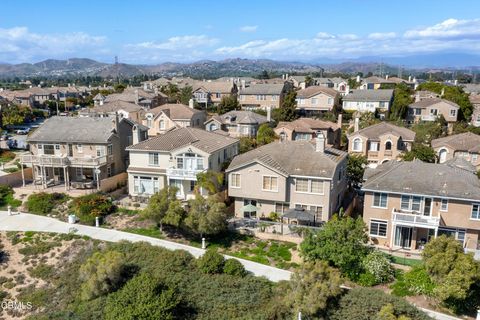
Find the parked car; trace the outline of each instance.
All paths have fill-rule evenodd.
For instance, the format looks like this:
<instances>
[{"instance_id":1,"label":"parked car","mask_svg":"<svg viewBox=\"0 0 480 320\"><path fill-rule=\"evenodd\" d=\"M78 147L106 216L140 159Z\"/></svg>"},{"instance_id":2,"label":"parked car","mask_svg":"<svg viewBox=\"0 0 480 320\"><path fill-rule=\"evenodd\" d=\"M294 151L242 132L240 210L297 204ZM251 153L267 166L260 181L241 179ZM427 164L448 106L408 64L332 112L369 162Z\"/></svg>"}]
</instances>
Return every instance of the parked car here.
<instances>
[{"instance_id":1,"label":"parked car","mask_svg":"<svg viewBox=\"0 0 480 320\"><path fill-rule=\"evenodd\" d=\"M23 128L25 129L20 129L15 132L20 135L25 135L29 133L30 132L30 128Z\"/></svg>"}]
</instances>

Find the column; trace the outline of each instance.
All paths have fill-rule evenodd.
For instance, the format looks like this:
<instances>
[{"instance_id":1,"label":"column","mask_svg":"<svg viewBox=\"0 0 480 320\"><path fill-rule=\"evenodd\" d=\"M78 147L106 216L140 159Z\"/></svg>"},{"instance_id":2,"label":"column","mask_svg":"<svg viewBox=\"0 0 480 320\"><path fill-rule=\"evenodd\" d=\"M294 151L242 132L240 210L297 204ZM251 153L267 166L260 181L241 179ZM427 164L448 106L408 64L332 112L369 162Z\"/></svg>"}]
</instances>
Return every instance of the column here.
<instances>
[{"instance_id":1,"label":"column","mask_svg":"<svg viewBox=\"0 0 480 320\"><path fill-rule=\"evenodd\" d=\"M395 223L392 223L392 229L390 233L391 237L390 238L390 249L393 249L394 240L396 231L396 227Z\"/></svg>"},{"instance_id":2,"label":"column","mask_svg":"<svg viewBox=\"0 0 480 320\"><path fill-rule=\"evenodd\" d=\"M25 176L24 172L23 163L20 163L21 165L22 181L22 186L25 187Z\"/></svg>"},{"instance_id":3,"label":"column","mask_svg":"<svg viewBox=\"0 0 480 320\"><path fill-rule=\"evenodd\" d=\"M65 167L66 171L66 182L67 190L70 190L70 186L69 173L69 167Z\"/></svg>"},{"instance_id":4,"label":"column","mask_svg":"<svg viewBox=\"0 0 480 320\"><path fill-rule=\"evenodd\" d=\"M438 232L438 227L435 228L434 238L437 238Z\"/></svg>"},{"instance_id":5,"label":"column","mask_svg":"<svg viewBox=\"0 0 480 320\"><path fill-rule=\"evenodd\" d=\"M67 171L65 166L63 167L64 175L64 182L66 192L68 190L67 177Z\"/></svg>"},{"instance_id":6,"label":"column","mask_svg":"<svg viewBox=\"0 0 480 320\"><path fill-rule=\"evenodd\" d=\"M46 187L46 183L45 168L44 166L41 166L42 178L42 186L44 190Z\"/></svg>"}]
</instances>

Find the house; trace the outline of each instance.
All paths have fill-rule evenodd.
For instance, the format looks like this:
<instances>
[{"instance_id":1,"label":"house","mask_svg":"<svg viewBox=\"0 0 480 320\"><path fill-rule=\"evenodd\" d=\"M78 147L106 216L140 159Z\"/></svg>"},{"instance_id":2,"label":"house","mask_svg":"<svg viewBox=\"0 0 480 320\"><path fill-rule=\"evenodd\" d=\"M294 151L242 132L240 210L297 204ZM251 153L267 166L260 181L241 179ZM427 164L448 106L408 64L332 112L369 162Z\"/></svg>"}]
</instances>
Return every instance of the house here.
<instances>
[{"instance_id":1,"label":"house","mask_svg":"<svg viewBox=\"0 0 480 320\"><path fill-rule=\"evenodd\" d=\"M301 140L310 141L316 139L320 132L326 138L326 144L332 147L339 148L341 143L341 116L339 116L339 122L337 123L317 119L307 118L300 118L290 122L279 122L277 126L274 130L277 136L279 136L281 141L297 141Z\"/></svg>"},{"instance_id":2,"label":"house","mask_svg":"<svg viewBox=\"0 0 480 320\"><path fill-rule=\"evenodd\" d=\"M219 104L223 98L231 95L235 95L238 91L235 83L230 81L205 81L201 82L197 82L193 88L193 97L196 102L200 104L204 104L207 106L210 104Z\"/></svg>"},{"instance_id":3,"label":"house","mask_svg":"<svg viewBox=\"0 0 480 320\"><path fill-rule=\"evenodd\" d=\"M370 112L374 113L377 112L381 113L380 117L383 118L386 112L387 114L393 101L393 95L394 91L391 89L363 90L356 89L358 90L352 90L347 94L343 98L343 109L347 111L355 111L363 113L366 112Z\"/></svg>"},{"instance_id":4,"label":"house","mask_svg":"<svg viewBox=\"0 0 480 320\"><path fill-rule=\"evenodd\" d=\"M167 96L157 90L153 93L151 92L145 91L140 88L128 87L121 93L114 93L109 95L105 98L104 103L118 101L118 100L133 103L143 107L147 110L154 107L158 106L167 102Z\"/></svg>"},{"instance_id":5,"label":"house","mask_svg":"<svg viewBox=\"0 0 480 320\"><path fill-rule=\"evenodd\" d=\"M471 94L480 94L480 84L475 84L469 83L471 84L464 84L460 85L463 87L464 92Z\"/></svg>"},{"instance_id":6,"label":"house","mask_svg":"<svg viewBox=\"0 0 480 320\"><path fill-rule=\"evenodd\" d=\"M144 118L145 112L144 108L136 104L119 100L115 101L109 102L103 104L97 105L92 108L87 108L86 112L80 113L81 115L86 116L106 116L118 114L122 118L126 118L131 120L137 123L141 123Z\"/></svg>"},{"instance_id":7,"label":"house","mask_svg":"<svg viewBox=\"0 0 480 320\"><path fill-rule=\"evenodd\" d=\"M72 188L89 188L100 187L99 183L102 179L113 176L125 171L128 158L126 147L133 143L137 143L146 139L146 128L125 118L121 119L114 117L53 117L48 119L26 139L30 147L30 154L21 156L20 162L25 165L32 166L34 184L38 184L45 188L55 185L64 184L66 189Z\"/></svg>"},{"instance_id":8,"label":"house","mask_svg":"<svg viewBox=\"0 0 480 320\"><path fill-rule=\"evenodd\" d=\"M468 250L479 250L480 220L480 181L474 173L454 164L439 164L425 163L418 160L410 162L401 162L392 161L381 165L374 169L367 169L364 176L365 182L362 189L365 193L363 218L368 227L370 238L373 244L389 248L393 250L400 249L415 250L422 249L425 243L438 236L444 234L454 237Z\"/></svg>"},{"instance_id":9,"label":"house","mask_svg":"<svg viewBox=\"0 0 480 320\"><path fill-rule=\"evenodd\" d=\"M96 106L103 105L106 99L106 97L100 93L98 93L94 96L93 100L94 102L94 106Z\"/></svg>"},{"instance_id":10,"label":"house","mask_svg":"<svg viewBox=\"0 0 480 320\"><path fill-rule=\"evenodd\" d=\"M329 220L333 213L337 212L341 205L347 185L346 180L346 171L347 153L336 149L325 147L325 137L321 135L314 141L281 141L268 144L240 155L234 158L226 171L228 179L228 195L234 199L234 206L235 216L241 218L253 218L268 217L272 211L282 215L290 208L295 208L307 211L311 213L316 223Z\"/></svg>"},{"instance_id":11,"label":"house","mask_svg":"<svg viewBox=\"0 0 480 320\"><path fill-rule=\"evenodd\" d=\"M226 113L222 115L214 116L205 122L205 129L208 131L213 131L220 130L228 133L229 136L234 137L256 137L260 125L270 122L269 116L266 117L252 111L235 110Z\"/></svg>"},{"instance_id":12,"label":"house","mask_svg":"<svg viewBox=\"0 0 480 320\"><path fill-rule=\"evenodd\" d=\"M380 89L383 85L394 85L396 82L389 79L387 75L385 78L376 76L369 76L371 77L364 78L360 87L360 89L365 90L376 90Z\"/></svg>"},{"instance_id":13,"label":"house","mask_svg":"<svg viewBox=\"0 0 480 320\"><path fill-rule=\"evenodd\" d=\"M260 109L267 110L269 106L271 109L278 108L282 105L284 97L290 87L287 83L262 83L256 84L243 88L239 91L239 102L242 108L247 110L252 109Z\"/></svg>"},{"instance_id":14,"label":"house","mask_svg":"<svg viewBox=\"0 0 480 320\"><path fill-rule=\"evenodd\" d=\"M471 125L475 126L476 127L480 127L480 94L470 94L469 99L473 107L473 111L471 121Z\"/></svg>"},{"instance_id":15,"label":"house","mask_svg":"<svg viewBox=\"0 0 480 320\"><path fill-rule=\"evenodd\" d=\"M307 87L308 87L306 83L306 76L290 76L289 79L292 83L294 87L295 88L300 89L304 89ZM313 79L312 80L313 82Z\"/></svg>"},{"instance_id":16,"label":"house","mask_svg":"<svg viewBox=\"0 0 480 320\"><path fill-rule=\"evenodd\" d=\"M239 153L239 140L230 137L196 128L187 127L174 129L162 135L156 136L127 148L130 156L130 164L128 168L129 194L133 197L141 199L147 198L168 185L178 187L177 195L180 200L193 199L198 173L208 170L218 171L222 169L223 164Z\"/></svg>"},{"instance_id":17,"label":"house","mask_svg":"<svg viewBox=\"0 0 480 320\"><path fill-rule=\"evenodd\" d=\"M142 123L149 128L148 132L149 136L154 136L165 133L174 128L187 127L203 128L203 125L206 119L206 115L204 111L194 109L193 104L193 100L190 100L190 107L182 104L167 104L148 110L145 114Z\"/></svg>"},{"instance_id":18,"label":"house","mask_svg":"<svg viewBox=\"0 0 480 320\"><path fill-rule=\"evenodd\" d=\"M443 163L454 158L461 158L469 162L477 168L480 168L480 161L479 157L480 151L480 135L469 132L453 135L432 140L431 144L437 155L439 163Z\"/></svg>"},{"instance_id":19,"label":"house","mask_svg":"<svg viewBox=\"0 0 480 320\"><path fill-rule=\"evenodd\" d=\"M460 107L455 103L448 100L437 98L427 98L410 104L408 107L407 118L406 116L407 121L411 123L415 123L421 121L435 121L442 114L446 121L452 123L457 121L458 113Z\"/></svg>"},{"instance_id":20,"label":"house","mask_svg":"<svg viewBox=\"0 0 480 320\"><path fill-rule=\"evenodd\" d=\"M296 101L297 103L297 109L304 113L314 113L332 111L338 107L339 103L340 94L335 90L330 88L319 86L311 86L307 88L297 91Z\"/></svg>"}]
</instances>

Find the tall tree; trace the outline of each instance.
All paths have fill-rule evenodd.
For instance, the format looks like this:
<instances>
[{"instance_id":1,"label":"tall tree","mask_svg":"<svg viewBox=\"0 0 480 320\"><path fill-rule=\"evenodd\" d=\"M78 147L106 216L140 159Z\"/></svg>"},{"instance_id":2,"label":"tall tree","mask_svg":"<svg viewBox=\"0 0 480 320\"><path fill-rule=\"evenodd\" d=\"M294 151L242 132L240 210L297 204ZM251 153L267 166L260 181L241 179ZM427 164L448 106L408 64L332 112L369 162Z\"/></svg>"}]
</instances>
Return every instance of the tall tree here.
<instances>
[{"instance_id":1,"label":"tall tree","mask_svg":"<svg viewBox=\"0 0 480 320\"><path fill-rule=\"evenodd\" d=\"M227 209L225 203L219 201L213 196L206 198L197 193L195 199L189 200L189 211L184 224L193 232L203 237L205 235L213 235L221 233L227 229Z\"/></svg>"},{"instance_id":2,"label":"tall tree","mask_svg":"<svg viewBox=\"0 0 480 320\"><path fill-rule=\"evenodd\" d=\"M413 101L411 95L412 93L410 88L404 83L401 83L396 85L394 92L394 100L390 112L390 119L394 120L403 119L405 118L408 109L408 105L410 105Z\"/></svg>"},{"instance_id":3,"label":"tall tree","mask_svg":"<svg viewBox=\"0 0 480 320\"><path fill-rule=\"evenodd\" d=\"M221 100L221 101L217 107L217 113L222 114L224 114L230 111L236 110L240 110L240 105L237 99L237 95L231 95L227 96L223 96Z\"/></svg>"},{"instance_id":4,"label":"tall tree","mask_svg":"<svg viewBox=\"0 0 480 320\"><path fill-rule=\"evenodd\" d=\"M267 144L273 142L275 139L275 133L268 123L263 123L259 128L257 133L257 137L256 141L259 146Z\"/></svg>"},{"instance_id":5,"label":"tall tree","mask_svg":"<svg viewBox=\"0 0 480 320\"><path fill-rule=\"evenodd\" d=\"M435 162L437 157L435 152L434 150L431 146L425 145L418 143L414 143L412 147L411 151L407 151L403 156L402 159L405 161L412 161L415 159L430 163L434 163Z\"/></svg>"},{"instance_id":6,"label":"tall tree","mask_svg":"<svg viewBox=\"0 0 480 320\"><path fill-rule=\"evenodd\" d=\"M368 162L366 157L362 155L357 155L353 154L348 156L347 164L347 168L346 175L347 173L347 178L351 186L358 187L362 182L365 169Z\"/></svg>"},{"instance_id":7,"label":"tall tree","mask_svg":"<svg viewBox=\"0 0 480 320\"><path fill-rule=\"evenodd\" d=\"M171 203L177 202L176 194L179 190L175 187L167 186L161 190L150 197L148 205L143 212L144 217L153 221L160 227L160 230L162 230L163 220L169 208Z\"/></svg>"},{"instance_id":8,"label":"tall tree","mask_svg":"<svg viewBox=\"0 0 480 320\"><path fill-rule=\"evenodd\" d=\"M190 99L193 97L193 90L191 86L186 86L184 87L178 91L177 96L177 101L182 104L186 105L190 105L189 104Z\"/></svg>"},{"instance_id":9,"label":"tall tree","mask_svg":"<svg viewBox=\"0 0 480 320\"><path fill-rule=\"evenodd\" d=\"M290 91L286 95L282 104L280 107L273 110L272 115L273 119L278 122L281 121L292 121L298 118L298 116L296 108L296 92L294 91Z\"/></svg>"},{"instance_id":10,"label":"tall tree","mask_svg":"<svg viewBox=\"0 0 480 320\"><path fill-rule=\"evenodd\" d=\"M206 170L208 171L197 173L197 189L201 188L205 190L206 189L210 196L220 191L221 186L223 185L224 179L224 175L222 172L218 172L210 170ZM198 192L201 190L195 190Z\"/></svg>"}]
</instances>

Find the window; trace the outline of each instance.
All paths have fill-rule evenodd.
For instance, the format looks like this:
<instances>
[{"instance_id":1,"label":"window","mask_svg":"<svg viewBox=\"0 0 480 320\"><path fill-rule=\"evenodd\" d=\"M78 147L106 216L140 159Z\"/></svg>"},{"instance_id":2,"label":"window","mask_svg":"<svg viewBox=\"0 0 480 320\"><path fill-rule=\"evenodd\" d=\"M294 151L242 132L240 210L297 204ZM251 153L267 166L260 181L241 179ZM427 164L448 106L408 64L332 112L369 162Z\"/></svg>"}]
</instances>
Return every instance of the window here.
<instances>
[{"instance_id":1,"label":"window","mask_svg":"<svg viewBox=\"0 0 480 320\"><path fill-rule=\"evenodd\" d=\"M152 119L148 118L150 119L147 119L147 127L151 128L152 126Z\"/></svg>"},{"instance_id":2,"label":"window","mask_svg":"<svg viewBox=\"0 0 480 320\"><path fill-rule=\"evenodd\" d=\"M83 148L82 144L77 144L77 150L80 154L81 153L83 152Z\"/></svg>"},{"instance_id":3,"label":"window","mask_svg":"<svg viewBox=\"0 0 480 320\"><path fill-rule=\"evenodd\" d=\"M43 149L43 145L42 144L38 144L38 149L41 150Z\"/></svg>"},{"instance_id":4,"label":"window","mask_svg":"<svg viewBox=\"0 0 480 320\"><path fill-rule=\"evenodd\" d=\"M374 193L373 196L373 205L374 207L385 208L387 207L387 201L388 195L385 193Z\"/></svg>"},{"instance_id":5,"label":"window","mask_svg":"<svg viewBox=\"0 0 480 320\"><path fill-rule=\"evenodd\" d=\"M83 175L83 169L84 168L78 167L76 169L76 177L81 179Z\"/></svg>"},{"instance_id":6,"label":"window","mask_svg":"<svg viewBox=\"0 0 480 320\"><path fill-rule=\"evenodd\" d=\"M56 144L55 147L56 150L60 150L60 145L58 144Z\"/></svg>"},{"instance_id":7,"label":"window","mask_svg":"<svg viewBox=\"0 0 480 320\"><path fill-rule=\"evenodd\" d=\"M306 104L305 103L305 99L301 98L299 100L299 104L302 105Z\"/></svg>"},{"instance_id":8,"label":"window","mask_svg":"<svg viewBox=\"0 0 480 320\"><path fill-rule=\"evenodd\" d=\"M234 188L240 188L241 184L241 178L240 174L236 173L232 173L230 177L230 186Z\"/></svg>"},{"instance_id":9,"label":"window","mask_svg":"<svg viewBox=\"0 0 480 320\"><path fill-rule=\"evenodd\" d=\"M456 110L455 109L451 109L450 112L450 116L455 117L456 117Z\"/></svg>"},{"instance_id":10,"label":"window","mask_svg":"<svg viewBox=\"0 0 480 320\"><path fill-rule=\"evenodd\" d=\"M282 214L287 210L289 209L289 204L287 203L275 203L275 212L278 213Z\"/></svg>"},{"instance_id":11,"label":"window","mask_svg":"<svg viewBox=\"0 0 480 320\"><path fill-rule=\"evenodd\" d=\"M272 95L272 100L274 101L278 100L278 95Z\"/></svg>"},{"instance_id":12,"label":"window","mask_svg":"<svg viewBox=\"0 0 480 320\"><path fill-rule=\"evenodd\" d=\"M311 104L314 105L318 104L318 99L316 98L311 98Z\"/></svg>"},{"instance_id":13,"label":"window","mask_svg":"<svg viewBox=\"0 0 480 320\"><path fill-rule=\"evenodd\" d=\"M110 177L112 176L112 170L111 165L108 165L107 168L107 176Z\"/></svg>"},{"instance_id":14,"label":"window","mask_svg":"<svg viewBox=\"0 0 480 320\"><path fill-rule=\"evenodd\" d=\"M478 154L474 153L472 154L471 155L471 161L474 165L477 161L478 159Z\"/></svg>"},{"instance_id":15,"label":"window","mask_svg":"<svg viewBox=\"0 0 480 320\"><path fill-rule=\"evenodd\" d=\"M323 193L323 181L315 180L311 180L311 191L312 193L316 193L320 194Z\"/></svg>"},{"instance_id":16,"label":"window","mask_svg":"<svg viewBox=\"0 0 480 320\"><path fill-rule=\"evenodd\" d=\"M473 219L480 220L480 204L473 204L472 207L471 219Z\"/></svg>"},{"instance_id":17,"label":"window","mask_svg":"<svg viewBox=\"0 0 480 320\"><path fill-rule=\"evenodd\" d=\"M160 120L159 122L159 126L160 130L164 130L165 128L165 122L164 120Z\"/></svg>"},{"instance_id":18,"label":"window","mask_svg":"<svg viewBox=\"0 0 480 320\"><path fill-rule=\"evenodd\" d=\"M113 153L113 145L111 144L110 143L107 147L107 153L108 155L112 155Z\"/></svg>"},{"instance_id":19,"label":"window","mask_svg":"<svg viewBox=\"0 0 480 320\"><path fill-rule=\"evenodd\" d=\"M359 138L355 138L353 141L353 151L362 151L363 147L362 144L362 140Z\"/></svg>"},{"instance_id":20,"label":"window","mask_svg":"<svg viewBox=\"0 0 480 320\"><path fill-rule=\"evenodd\" d=\"M370 236L382 237L386 237L387 232L387 228L388 224L386 221L376 220L371 220L370 223L370 233L369 231Z\"/></svg>"},{"instance_id":21,"label":"window","mask_svg":"<svg viewBox=\"0 0 480 320\"><path fill-rule=\"evenodd\" d=\"M302 209L307 210L308 208L308 206L306 205L299 204L295 204L295 209Z\"/></svg>"},{"instance_id":22,"label":"window","mask_svg":"<svg viewBox=\"0 0 480 320\"><path fill-rule=\"evenodd\" d=\"M328 105L333 105L333 100L334 102L333 98L328 98Z\"/></svg>"},{"instance_id":23,"label":"window","mask_svg":"<svg viewBox=\"0 0 480 320\"><path fill-rule=\"evenodd\" d=\"M408 196L402 195L401 198L401 209L404 210L410 210L410 196Z\"/></svg>"},{"instance_id":24,"label":"window","mask_svg":"<svg viewBox=\"0 0 480 320\"><path fill-rule=\"evenodd\" d=\"M412 211L416 211L419 212L421 208L421 202L422 198L418 196L413 196L412 198L411 209Z\"/></svg>"},{"instance_id":25,"label":"window","mask_svg":"<svg viewBox=\"0 0 480 320\"><path fill-rule=\"evenodd\" d=\"M257 95L256 98L257 101L262 101L266 100L266 96L264 95Z\"/></svg>"},{"instance_id":26,"label":"window","mask_svg":"<svg viewBox=\"0 0 480 320\"><path fill-rule=\"evenodd\" d=\"M392 143L391 141L387 141L385 145L385 150L392 150Z\"/></svg>"},{"instance_id":27,"label":"window","mask_svg":"<svg viewBox=\"0 0 480 320\"><path fill-rule=\"evenodd\" d=\"M430 109L430 113L431 115L435 115L435 117L438 113L438 110L436 109Z\"/></svg>"},{"instance_id":28,"label":"window","mask_svg":"<svg viewBox=\"0 0 480 320\"><path fill-rule=\"evenodd\" d=\"M310 206L310 211L314 212L316 216L316 217L321 219L321 218L323 211L323 207L321 206Z\"/></svg>"},{"instance_id":29,"label":"window","mask_svg":"<svg viewBox=\"0 0 480 320\"><path fill-rule=\"evenodd\" d=\"M196 189L195 188L196 185L194 180L191 180L190 183L190 192L192 192Z\"/></svg>"},{"instance_id":30,"label":"window","mask_svg":"<svg viewBox=\"0 0 480 320\"><path fill-rule=\"evenodd\" d=\"M295 138L296 141L303 140L310 140L311 138L311 134L305 133L296 133Z\"/></svg>"},{"instance_id":31,"label":"window","mask_svg":"<svg viewBox=\"0 0 480 320\"><path fill-rule=\"evenodd\" d=\"M296 181L296 191L299 192L308 192L308 179L303 179L297 178Z\"/></svg>"},{"instance_id":32,"label":"window","mask_svg":"<svg viewBox=\"0 0 480 320\"><path fill-rule=\"evenodd\" d=\"M157 153L149 153L149 165L154 166L158 166L159 164L159 154Z\"/></svg>"},{"instance_id":33,"label":"window","mask_svg":"<svg viewBox=\"0 0 480 320\"><path fill-rule=\"evenodd\" d=\"M47 155L54 155L55 153L54 149L54 145L44 145L43 148L44 154Z\"/></svg>"},{"instance_id":34,"label":"window","mask_svg":"<svg viewBox=\"0 0 480 320\"><path fill-rule=\"evenodd\" d=\"M277 177L267 176L263 176L263 184L262 189L268 191L278 191L278 179Z\"/></svg>"},{"instance_id":35,"label":"window","mask_svg":"<svg viewBox=\"0 0 480 320\"><path fill-rule=\"evenodd\" d=\"M99 157L103 156L104 154L104 148L101 146L97 146L96 149L96 156Z\"/></svg>"},{"instance_id":36,"label":"window","mask_svg":"<svg viewBox=\"0 0 480 320\"><path fill-rule=\"evenodd\" d=\"M369 151L379 151L379 143L377 142L370 142L370 146Z\"/></svg>"},{"instance_id":37,"label":"window","mask_svg":"<svg viewBox=\"0 0 480 320\"><path fill-rule=\"evenodd\" d=\"M184 165L182 164L184 163L183 159L184 161L183 157L177 157L177 168L182 169L184 168Z\"/></svg>"},{"instance_id":38,"label":"window","mask_svg":"<svg viewBox=\"0 0 480 320\"><path fill-rule=\"evenodd\" d=\"M415 111L415 115L421 115L421 108L415 108L414 111Z\"/></svg>"},{"instance_id":39,"label":"window","mask_svg":"<svg viewBox=\"0 0 480 320\"><path fill-rule=\"evenodd\" d=\"M448 211L448 199L441 199L441 207L440 211Z\"/></svg>"}]
</instances>

